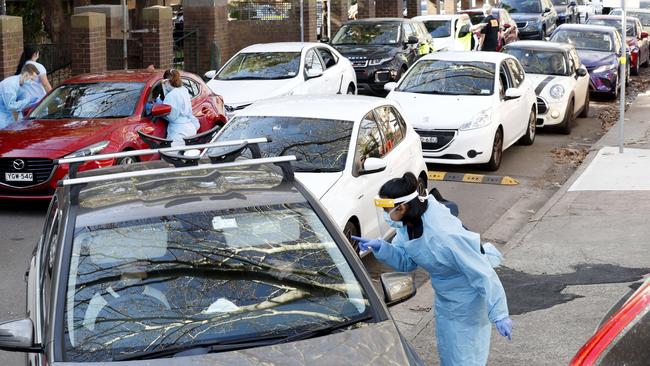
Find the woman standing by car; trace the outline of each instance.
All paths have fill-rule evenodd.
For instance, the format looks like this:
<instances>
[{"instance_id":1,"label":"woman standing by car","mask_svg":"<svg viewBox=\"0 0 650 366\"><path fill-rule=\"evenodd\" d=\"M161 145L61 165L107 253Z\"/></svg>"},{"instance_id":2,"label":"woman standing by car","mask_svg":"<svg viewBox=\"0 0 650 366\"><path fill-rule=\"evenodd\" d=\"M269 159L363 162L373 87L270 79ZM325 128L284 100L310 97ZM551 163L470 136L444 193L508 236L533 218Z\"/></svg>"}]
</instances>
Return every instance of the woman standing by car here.
<instances>
[{"instance_id":1,"label":"woman standing by car","mask_svg":"<svg viewBox=\"0 0 650 366\"><path fill-rule=\"evenodd\" d=\"M172 140L172 146L184 145L184 137L195 135L200 126L198 119L193 114L191 101L191 97L188 91L183 85L180 74L176 69L169 71L169 79L163 80L163 88L165 92L163 103L171 106L171 113L165 118L168 120L167 135L167 139Z\"/></svg>"},{"instance_id":2,"label":"woman standing by car","mask_svg":"<svg viewBox=\"0 0 650 366\"><path fill-rule=\"evenodd\" d=\"M498 332L510 340L512 335L512 322L509 317L505 292L497 275L490 263L490 257L500 257L500 253L491 245L481 248L479 235L465 229L457 218L451 214L448 208L431 197L420 197L417 188L417 179L412 173L406 173L403 177L390 180L382 186L375 204L383 210L382 214L387 223L396 229L396 235L391 244L379 239L373 240L355 237L361 250L372 249L374 256L399 271L411 271L420 266L429 273L435 293L436 332L439 356L442 366L462 365L467 366L484 366L487 362L490 345L491 323L495 323Z\"/></svg>"},{"instance_id":3,"label":"woman standing by car","mask_svg":"<svg viewBox=\"0 0 650 366\"><path fill-rule=\"evenodd\" d=\"M20 59L15 75L19 75L24 65L29 64L35 66L38 71L38 77L35 83L29 84L24 87L30 97L37 97L40 101L52 88L47 77L47 70L42 64L37 62L40 55L38 48L29 45L25 47Z\"/></svg>"}]
</instances>

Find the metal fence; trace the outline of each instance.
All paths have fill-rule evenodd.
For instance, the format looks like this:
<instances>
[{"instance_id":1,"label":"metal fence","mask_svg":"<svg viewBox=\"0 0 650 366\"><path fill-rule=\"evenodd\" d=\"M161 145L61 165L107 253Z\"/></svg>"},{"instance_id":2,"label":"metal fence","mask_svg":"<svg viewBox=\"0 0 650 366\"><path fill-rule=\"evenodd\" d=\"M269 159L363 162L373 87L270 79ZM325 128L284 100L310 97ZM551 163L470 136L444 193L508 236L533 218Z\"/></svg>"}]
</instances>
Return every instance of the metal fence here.
<instances>
[{"instance_id":1,"label":"metal fence","mask_svg":"<svg viewBox=\"0 0 650 366\"><path fill-rule=\"evenodd\" d=\"M39 57L38 62L42 64L46 69L52 86L58 85L70 76L71 57L70 44L30 44L30 46L36 47L39 51Z\"/></svg>"},{"instance_id":2,"label":"metal fence","mask_svg":"<svg viewBox=\"0 0 650 366\"><path fill-rule=\"evenodd\" d=\"M292 4L288 2L272 0L228 0L228 20L284 20L289 19L291 15Z\"/></svg>"}]
</instances>

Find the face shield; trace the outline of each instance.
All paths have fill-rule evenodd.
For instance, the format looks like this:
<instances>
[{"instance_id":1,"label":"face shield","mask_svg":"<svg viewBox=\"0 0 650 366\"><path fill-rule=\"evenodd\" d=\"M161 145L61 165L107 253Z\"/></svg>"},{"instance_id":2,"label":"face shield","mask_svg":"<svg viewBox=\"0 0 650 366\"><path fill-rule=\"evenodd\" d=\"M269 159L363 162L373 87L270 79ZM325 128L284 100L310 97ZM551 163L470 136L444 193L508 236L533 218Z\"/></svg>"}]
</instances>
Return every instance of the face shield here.
<instances>
[{"instance_id":1,"label":"face shield","mask_svg":"<svg viewBox=\"0 0 650 366\"><path fill-rule=\"evenodd\" d=\"M421 196L417 189L416 191L408 195L396 198L382 198L377 196L374 200L376 211L377 219L379 223L379 229L381 237L388 240L393 234L395 229L402 227L402 221L395 221L390 218L391 213L403 204L411 201L417 198L423 203L427 198L426 196Z\"/></svg>"}]
</instances>

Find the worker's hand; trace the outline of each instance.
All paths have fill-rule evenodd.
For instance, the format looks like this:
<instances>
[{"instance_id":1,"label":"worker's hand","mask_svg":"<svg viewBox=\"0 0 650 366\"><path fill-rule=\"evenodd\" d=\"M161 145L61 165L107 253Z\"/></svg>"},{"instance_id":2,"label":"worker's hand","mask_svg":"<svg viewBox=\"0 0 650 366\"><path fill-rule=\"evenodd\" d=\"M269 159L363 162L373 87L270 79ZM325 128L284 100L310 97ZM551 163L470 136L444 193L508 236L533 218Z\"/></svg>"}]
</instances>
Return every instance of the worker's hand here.
<instances>
[{"instance_id":1,"label":"worker's hand","mask_svg":"<svg viewBox=\"0 0 650 366\"><path fill-rule=\"evenodd\" d=\"M513 323L509 317L506 317L502 319L497 321L496 321L495 325L497 330L501 336L506 337L511 341L512 339L512 333Z\"/></svg>"},{"instance_id":2,"label":"worker's hand","mask_svg":"<svg viewBox=\"0 0 650 366\"><path fill-rule=\"evenodd\" d=\"M361 251L367 251L368 249L372 249L373 251L377 251L380 249L384 242L383 240L379 238L375 239L368 239L360 237L355 236L351 236L352 240L357 240L359 243L359 247Z\"/></svg>"},{"instance_id":3,"label":"worker's hand","mask_svg":"<svg viewBox=\"0 0 650 366\"><path fill-rule=\"evenodd\" d=\"M159 97L161 96L157 96L154 102L156 104L162 104L163 102L163 100Z\"/></svg>"}]
</instances>

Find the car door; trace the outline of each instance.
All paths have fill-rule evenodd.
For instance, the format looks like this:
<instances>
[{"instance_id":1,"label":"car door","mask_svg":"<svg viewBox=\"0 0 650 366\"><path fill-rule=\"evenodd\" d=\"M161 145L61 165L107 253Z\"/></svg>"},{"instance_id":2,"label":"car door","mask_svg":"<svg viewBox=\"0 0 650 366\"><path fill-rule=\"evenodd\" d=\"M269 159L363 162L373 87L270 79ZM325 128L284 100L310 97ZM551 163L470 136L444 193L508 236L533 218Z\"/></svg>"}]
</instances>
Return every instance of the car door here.
<instances>
[{"instance_id":1,"label":"car door","mask_svg":"<svg viewBox=\"0 0 650 366\"><path fill-rule=\"evenodd\" d=\"M325 68L320 57L314 48L310 48L305 53L305 59L303 69L303 73L306 79L302 86L300 86L294 89L294 94L310 95L317 94L324 94L323 90L327 88L327 84L325 72ZM307 71L310 70L322 73L322 76L307 78Z\"/></svg>"},{"instance_id":2,"label":"car door","mask_svg":"<svg viewBox=\"0 0 650 366\"><path fill-rule=\"evenodd\" d=\"M640 56L640 61L642 65L647 60L650 55L649 42L647 37L643 37L642 34L644 32L641 24L639 20L635 21L636 31L637 36L639 40Z\"/></svg>"},{"instance_id":3,"label":"car door","mask_svg":"<svg viewBox=\"0 0 650 366\"><path fill-rule=\"evenodd\" d=\"M324 68L324 75L326 87L323 91L324 94L336 94L340 92L344 93L348 87L343 85L344 71L338 61L338 59L330 50L323 46L318 46L316 50L322 61Z\"/></svg>"},{"instance_id":4,"label":"car door","mask_svg":"<svg viewBox=\"0 0 650 366\"><path fill-rule=\"evenodd\" d=\"M583 76L579 76L576 71L580 68L586 69L586 67L582 65L577 52L575 49L569 50L569 56L571 63L573 66L573 75L576 80L575 92L576 98L575 106L577 111L583 108L586 96L589 91L589 77L588 73Z\"/></svg>"},{"instance_id":5,"label":"car door","mask_svg":"<svg viewBox=\"0 0 650 366\"><path fill-rule=\"evenodd\" d=\"M404 22L402 25L403 42L405 49L405 54L408 61L408 65L409 67L417 60L418 56L418 44L407 44L408 39L412 36L417 38L417 32L414 28L412 24L408 22Z\"/></svg>"},{"instance_id":6,"label":"car door","mask_svg":"<svg viewBox=\"0 0 650 366\"><path fill-rule=\"evenodd\" d=\"M523 134L527 125L528 116L523 117L522 108L522 97L509 100L505 98L505 91L510 88L516 88L516 84L511 74L506 59L499 67L499 89L500 105L498 109L499 115L499 122L503 125L504 143L504 148L512 144L514 140Z\"/></svg>"}]
</instances>

